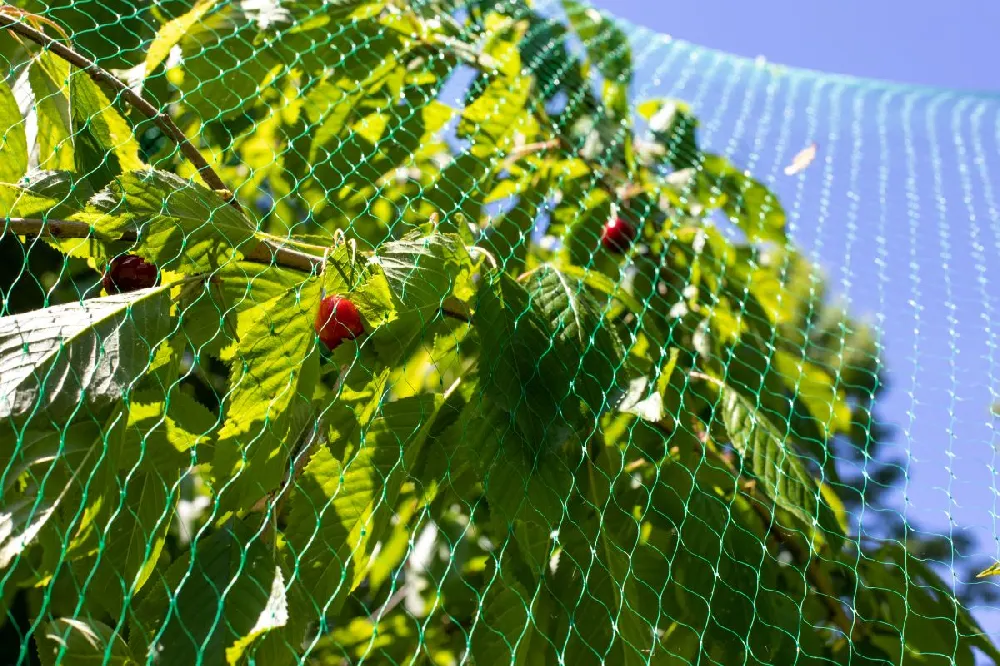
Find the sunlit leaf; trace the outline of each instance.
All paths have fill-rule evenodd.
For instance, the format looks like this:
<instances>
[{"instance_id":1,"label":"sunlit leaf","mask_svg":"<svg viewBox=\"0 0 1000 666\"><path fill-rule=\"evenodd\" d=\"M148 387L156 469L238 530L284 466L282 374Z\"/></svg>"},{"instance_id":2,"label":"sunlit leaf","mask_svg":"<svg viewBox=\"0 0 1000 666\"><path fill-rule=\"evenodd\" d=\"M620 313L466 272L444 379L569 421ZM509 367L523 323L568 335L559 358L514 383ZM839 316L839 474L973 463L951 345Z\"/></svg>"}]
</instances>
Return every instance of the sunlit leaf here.
<instances>
[{"instance_id":1,"label":"sunlit leaf","mask_svg":"<svg viewBox=\"0 0 1000 666\"><path fill-rule=\"evenodd\" d=\"M237 331L239 338L230 376L225 422L219 432L212 468L224 508L242 507L277 489L288 466L288 462L311 418L311 401L319 367L319 352L313 325L320 298L318 281L313 281L300 290L296 289L257 306L246 319L246 327Z\"/></svg>"},{"instance_id":2,"label":"sunlit leaf","mask_svg":"<svg viewBox=\"0 0 1000 666\"><path fill-rule=\"evenodd\" d=\"M28 154L27 139L25 133L25 123L13 93L8 85L4 82L0 82L0 157L0 182L14 183L28 170Z\"/></svg>"}]
</instances>

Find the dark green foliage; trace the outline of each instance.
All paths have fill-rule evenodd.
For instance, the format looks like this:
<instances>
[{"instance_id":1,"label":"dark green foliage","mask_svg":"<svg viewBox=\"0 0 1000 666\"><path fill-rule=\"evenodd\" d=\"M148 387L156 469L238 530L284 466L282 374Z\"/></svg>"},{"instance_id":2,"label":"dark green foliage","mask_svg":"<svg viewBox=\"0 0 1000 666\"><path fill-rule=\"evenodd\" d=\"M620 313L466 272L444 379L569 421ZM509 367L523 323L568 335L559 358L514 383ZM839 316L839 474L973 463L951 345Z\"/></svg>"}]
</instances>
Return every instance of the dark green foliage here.
<instances>
[{"instance_id":1,"label":"dark green foliage","mask_svg":"<svg viewBox=\"0 0 1000 666\"><path fill-rule=\"evenodd\" d=\"M229 191L207 188L162 131L85 72L32 43L2 45L17 67L0 89L0 211L14 227L0 239L3 309L0 321L0 596L20 651L36 650L43 663L274 664L408 663L543 664L885 664L1000 655L931 565L947 556L940 541L914 538L904 524L890 527L907 541L858 539L849 515L899 478L874 458L883 435L872 408L882 383L876 333L828 302L816 272L788 243L784 210L764 184L699 147L693 110L677 100L630 101L633 60L628 37L613 21L581 3L564 0L565 17L543 17L522 0L462 3L448 0L202 3L107 4L93 17L66 3L33 9L71 30L69 42L108 68L141 64L138 46L148 43L142 88L201 152ZM157 288L101 297L99 277L113 257L135 253L158 268ZM325 347L314 329L321 300L333 296L351 301L362 332ZM30 143L11 83L24 72L37 134ZM602 230L618 215L636 232L626 247L602 248ZM635 115L647 119L652 146L639 151ZM710 223L719 212L743 234L734 241ZM442 91L465 84L458 108ZM535 242L541 223L558 244Z\"/></svg>"}]
</instances>

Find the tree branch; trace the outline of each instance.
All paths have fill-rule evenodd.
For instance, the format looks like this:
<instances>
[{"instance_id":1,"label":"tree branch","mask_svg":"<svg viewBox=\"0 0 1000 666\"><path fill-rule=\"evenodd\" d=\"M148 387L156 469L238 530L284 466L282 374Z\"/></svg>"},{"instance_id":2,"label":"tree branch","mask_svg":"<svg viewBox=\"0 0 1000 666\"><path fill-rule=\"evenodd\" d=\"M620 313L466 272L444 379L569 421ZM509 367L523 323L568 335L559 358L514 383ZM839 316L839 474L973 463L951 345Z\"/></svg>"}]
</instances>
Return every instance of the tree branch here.
<instances>
[{"instance_id":1,"label":"tree branch","mask_svg":"<svg viewBox=\"0 0 1000 666\"><path fill-rule=\"evenodd\" d=\"M9 218L4 231L22 236L45 237L60 239L83 239L95 237L97 234L91 226L83 222L59 219L23 218ZM249 262L270 265L277 265L307 273L311 273L318 270L322 263L322 257L278 246L270 242L263 242L244 253L244 260ZM125 232L117 239L125 242L136 242L139 236L133 232Z\"/></svg>"},{"instance_id":2,"label":"tree branch","mask_svg":"<svg viewBox=\"0 0 1000 666\"><path fill-rule=\"evenodd\" d=\"M24 218L8 218L5 228L0 228L0 237L7 233L22 236L61 239L80 239L95 238L98 234L91 226L83 222L58 219ZM243 254L243 261L266 265L274 265L310 274L314 273L318 274L324 261L322 257L275 245L275 242L262 242ZM470 324L472 319L463 303L455 299L447 299L440 309L443 316ZM135 232L125 232L117 240L134 243L140 239Z\"/></svg>"},{"instance_id":3,"label":"tree branch","mask_svg":"<svg viewBox=\"0 0 1000 666\"><path fill-rule=\"evenodd\" d=\"M127 102L146 116L177 144L181 152L196 168L208 186L214 190L228 193L227 202L242 213L242 208L222 180L199 151L187 138L167 114L162 113L118 78L83 55L44 33L17 19L0 12L0 29L7 28L45 48L87 73L91 78L112 88Z\"/></svg>"}]
</instances>

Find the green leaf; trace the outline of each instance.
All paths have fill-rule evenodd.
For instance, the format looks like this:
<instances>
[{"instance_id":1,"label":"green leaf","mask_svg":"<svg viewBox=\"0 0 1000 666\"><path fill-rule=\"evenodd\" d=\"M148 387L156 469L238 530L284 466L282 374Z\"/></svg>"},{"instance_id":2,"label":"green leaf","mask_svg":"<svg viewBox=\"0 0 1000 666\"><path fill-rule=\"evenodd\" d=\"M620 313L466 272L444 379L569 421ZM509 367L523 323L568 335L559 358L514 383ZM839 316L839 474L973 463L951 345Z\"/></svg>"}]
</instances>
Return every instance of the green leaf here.
<instances>
[{"instance_id":1,"label":"green leaf","mask_svg":"<svg viewBox=\"0 0 1000 666\"><path fill-rule=\"evenodd\" d=\"M100 508L95 522L101 533L101 549L98 561L92 567L94 583L101 591L100 603L116 617L130 599L145 586L160 559L173 513L176 491L167 485L177 481L178 473L135 472L108 475L104 484L93 490L106 492L106 497Z\"/></svg>"},{"instance_id":2,"label":"green leaf","mask_svg":"<svg viewBox=\"0 0 1000 666\"><path fill-rule=\"evenodd\" d=\"M115 109L99 87L86 72L74 69L70 75L69 83L70 97L70 108L75 146L76 171L86 176L95 189L102 187L117 174L143 169L144 165L139 158L139 147L132 128L128 123Z\"/></svg>"},{"instance_id":3,"label":"green leaf","mask_svg":"<svg viewBox=\"0 0 1000 666\"><path fill-rule=\"evenodd\" d=\"M801 403L806 409L806 413L802 414L800 409L795 410L796 414L808 419L815 432L823 442L838 433L849 431L851 426L851 409L838 385L830 376L811 363L797 358L786 352L779 351L773 357L773 367L794 396L797 404ZM804 434L802 426L796 425L795 429L800 435Z\"/></svg>"},{"instance_id":4,"label":"green leaf","mask_svg":"<svg viewBox=\"0 0 1000 666\"><path fill-rule=\"evenodd\" d=\"M525 666L559 662L553 647L551 638L545 633L546 625L555 608L544 587L535 595L516 583L497 581L482 602L482 612L471 640L471 652L478 666Z\"/></svg>"},{"instance_id":5,"label":"green leaf","mask_svg":"<svg viewBox=\"0 0 1000 666\"><path fill-rule=\"evenodd\" d=\"M561 0L573 29L583 42L592 65L598 69L605 78L628 86L632 76L632 56L628 38L612 19L607 18L594 8L572 0Z\"/></svg>"},{"instance_id":6,"label":"green leaf","mask_svg":"<svg viewBox=\"0 0 1000 666\"><path fill-rule=\"evenodd\" d=\"M596 416L610 407L619 377L622 354L621 344L580 281L572 279L550 267L545 267L527 276L525 288L501 278L491 291L483 295L475 318L486 362L483 367L484 388L501 407L512 413L525 438L534 446L557 447L570 430L584 427ZM502 299L498 301L489 297L498 288Z\"/></svg>"},{"instance_id":7,"label":"green leaf","mask_svg":"<svg viewBox=\"0 0 1000 666\"><path fill-rule=\"evenodd\" d=\"M67 30L72 44L86 56L99 62L102 67L109 69L125 69L141 63L144 46L152 36L158 18L152 12L154 5L123 0L104 0L98 5L91 7L82 7L71 0L47 0L43 3L19 2L17 6L38 12L48 19L54 19Z\"/></svg>"},{"instance_id":8,"label":"green leaf","mask_svg":"<svg viewBox=\"0 0 1000 666\"><path fill-rule=\"evenodd\" d=\"M611 322L605 319L584 281L570 277L548 264L529 274L523 285L530 292L533 309L546 323L551 334L550 339L562 362L571 375L572 387L596 415L608 410L617 385L624 370L622 363L624 348Z\"/></svg>"},{"instance_id":9,"label":"green leaf","mask_svg":"<svg viewBox=\"0 0 1000 666\"><path fill-rule=\"evenodd\" d=\"M508 413L529 444L538 447L545 445L557 446L569 434L565 431L580 424L582 413L572 387L572 374L550 347L551 330L531 306L530 295L521 285L505 274L500 274L495 281L481 290L473 320L481 345L481 383L486 397Z\"/></svg>"},{"instance_id":10,"label":"green leaf","mask_svg":"<svg viewBox=\"0 0 1000 666\"><path fill-rule=\"evenodd\" d=\"M654 490L658 500L646 516L655 528L677 536L676 541L657 541L662 556L668 561L668 589L661 611L679 622L674 640L693 639L701 643L705 656L720 664L741 660L748 644L762 663L784 663L779 660L767 659L778 650L782 642L780 607L774 606L774 598L786 600L784 593L768 594L769 589L781 588L768 577L775 571L767 565L772 561L766 553L762 532L746 519L756 515L744 500L733 500L721 493L721 489L693 483L693 473L680 464L671 463L661 468L661 477ZM657 578L653 577L655 559L638 565L638 575L657 591ZM670 651L673 640L663 646ZM667 513L666 506L677 507Z\"/></svg>"},{"instance_id":11,"label":"green leaf","mask_svg":"<svg viewBox=\"0 0 1000 666\"><path fill-rule=\"evenodd\" d=\"M191 463L190 449L198 445L200 453L214 444L215 437L214 430L218 422L216 416L189 394L178 387L168 387L168 391L149 389L132 393L129 400L128 418L124 434L123 455L120 462L120 469L130 469L137 466L149 471L181 470Z\"/></svg>"},{"instance_id":12,"label":"green leaf","mask_svg":"<svg viewBox=\"0 0 1000 666\"><path fill-rule=\"evenodd\" d=\"M559 267L559 271L576 280L581 281L591 290L618 301L635 315L642 315L649 307L642 304L633 294L628 291L624 285L617 283L603 274L573 265L563 265Z\"/></svg>"},{"instance_id":13,"label":"green leaf","mask_svg":"<svg viewBox=\"0 0 1000 666\"><path fill-rule=\"evenodd\" d=\"M285 576L260 534L242 522L232 521L209 537L198 542L194 548L172 564L163 577L151 580L146 593L130 618L130 647L134 658L143 664L152 659L165 666L174 665L234 663L229 655L237 655L248 639L284 625L288 620Z\"/></svg>"},{"instance_id":14,"label":"green leaf","mask_svg":"<svg viewBox=\"0 0 1000 666\"><path fill-rule=\"evenodd\" d=\"M483 198L479 193L485 191L486 184L499 167L498 161L484 159L476 154L475 148L469 148L453 158L445 167L436 173L432 185L424 190L423 201L431 212L435 212L447 219L461 212L469 220L481 220L483 209Z\"/></svg>"},{"instance_id":15,"label":"green leaf","mask_svg":"<svg viewBox=\"0 0 1000 666\"><path fill-rule=\"evenodd\" d=\"M492 253L498 260L502 269L512 274L517 274L523 271L531 244L531 234L542 206L552 185L548 178L544 178L523 188L520 183L512 179L503 181L490 195L503 199L506 195L499 191L513 182L511 196L518 195L517 203L510 209L492 220L480 244Z\"/></svg>"},{"instance_id":16,"label":"green leaf","mask_svg":"<svg viewBox=\"0 0 1000 666\"><path fill-rule=\"evenodd\" d=\"M120 398L149 366L155 346L167 335L170 323L167 286L51 307L0 319L0 419L44 412L50 419L66 420L81 409L99 413Z\"/></svg>"},{"instance_id":17,"label":"green leaf","mask_svg":"<svg viewBox=\"0 0 1000 666\"><path fill-rule=\"evenodd\" d=\"M513 36L509 30L501 35L494 35L486 52L502 66L493 72L481 74L482 78L475 82L477 95L463 107L457 129L457 136L472 141L470 152L484 160L495 159L497 150L508 150L512 145L515 132L525 133L529 122L527 107L532 78L522 75L522 66L519 52L513 40L508 38Z\"/></svg>"},{"instance_id":18,"label":"green leaf","mask_svg":"<svg viewBox=\"0 0 1000 666\"><path fill-rule=\"evenodd\" d=\"M612 483L603 471L587 460L578 472L579 493L568 500L569 512L559 531L558 542L562 548L550 585L557 602L572 613L567 637L557 636L556 644L565 645L563 657L568 663L591 662L595 657L604 662L622 664L645 663L657 640L652 623L644 616L631 574L630 556L638 540L638 525L633 517L609 505ZM613 517L610 522L604 514L610 512Z\"/></svg>"},{"instance_id":19,"label":"green leaf","mask_svg":"<svg viewBox=\"0 0 1000 666\"><path fill-rule=\"evenodd\" d=\"M453 109L441 103L429 103L420 108L396 104L403 81L403 69L397 68L387 84L388 89L358 103L360 107L376 105L376 109L369 113L363 108L355 108L354 113L343 121L355 121L337 134L331 134L337 129L322 125L310 145L307 162L299 167L307 172L301 176L305 182L307 199L314 208L322 210L332 206L330 211L338 227L344 224L343 217L351 218L352 231L373 245L386 238L386 226L399 211L387 211L389 218L370 208L379 196L386 196L384 184L394 181L400 169L410 169L423 144L432 141L451 117ZM379 224L375 231L369 232L364 228L374 212ZM337 123L342 119L330 118L329 123ZM356 92L356 84L351 81L351 90ZM349 98L341 104L352 104Z\"/></svg>"},{"instance_id":20,"label":"green leaf","mask_svg":"<svg viewBox=\"0 0 1000 666\"><path fill-rule=\"evenodd\" d=\"M14 183L28 170L28 151L25 130L25 122L21 115L17 102L9 86L4 82L0 80L0 157L0 182Z\"/></svg>"},{"instance_id":21,"label":"green leaf","mask_svg":"<svg viewBox=\"0 0 1000 666\"><path fill-rule=\"evenodd\" d=\"M551 534L557 531L564 518L564 502L569 495L573 484L572 474L561 452L536 452L518 437L516 432L505 429L494 410L485 406L478 408L476 418L460 422L461 436L477 443L469 463L478 466L484 495L489 505L491 519L498 535L512 534L519 551L518 565L530 570L530 578L523 582L537 583L548 567L552 546Z\"/></svg>"},{"instance_id":22,"label":"green leaf","mask_svg":"<svg viewBox=\"0 0 1000 666\"><path fill-rule=\"evenodd\" d=\"M279 486L291 455L308 423L312 410L311 402L319 371L319 355L313 326L319 301L319 280L313 280L300 289L294 289L249 311L245 320L245 327L237 331L239 341L232 367L225 422L219 433L213 469L223 510L245 508Z\"/></svg>"},{"instance_id":23,"label":"green leaf","mask_svg":"<svg viewBox=\"0 0 1000 666\"><path fill-rule=\"evenodd\" d=\"M807 525L813 535L823 542L839 545L844 537L835 513L823 499L817 481L808 470L793 446L748 399L731 387L723 387L721 402L722 418L733 445L750 463L750 468L764 493Z\"/></svg>"},{"instance_id":24,"label":"green leaf","mask_svg":"<svg viewBox=\"0 0 1000 666\"><path fill-rule=\"evenodd\" d=\"M79 474L87 472L86 464L91 462L93 451L100 432L85 422L71 430L46 428L24 429L13 443L4 442L3 457L5 473L0 501L0 570L6 570L38 537L64 501L72 502Z\"/></svg>"},{"instance_id":25,"label":"green leaf","mask_svg":"<svg viewBox=\"0 0 1000 666\"><path fill-rule=\"evenodd\" d=\"M44 52L37 55L37 60L29 66L29 82L33 97L37 126L36 140L38 145L38 158L39 168L44 169L71 171L75 169L74 140L70 117L68 88L70 64L50 52Z\"/></svg>"},{"instance_id":26,"label":"green leaf","mask_svg":"<svg viewBox=\"0 0 1000 666\"><path fill-rule=\"evenodd\" d=\"M10 217L43 218L71 218L85 208L88 198L94 193L88 183L68 171L48 171L32 170L16 183L0 183L0 204L4 208L1 212Z\"/></svg>"},{"instance_id":27,"label":"green leaf","mask_svg":"<svg viewBox=\"0 0 1000 666\"><path fill-rule=\"evenodd\" d=\"M131 666L137 663L131 657L122 635L103 623L92 619L84 620L73 618L57 618L46 623L36 636L39 657L45 666L54 666L59 663L68 666L81 666L85 664L102 664L108 666Z\"/></svg>"},{"instance_id":28,"label":"green leaf","mask_svg":"<svg viewBox=\"0 0 1000 666\"><path fill-rule=\"evenodd\" d=\"M724 157L716 155L706 155L702 163L703 170L702 175L710 180L726 197L722 208L732 221L737 224L751 242L772 242L782 246L787 242L785 211L775 195L763 184L746 173L738 170Z\"/></svg>"},{"instance_id":29,"label":"green leaf","mask_svg":"<svg viewBox=\"0 0 1000 666\"><path fill-rule=\"evenodd\" d=\"M144 69L147 76L152 75L167 58L172 48L178 44L204 17L218 6L218 0L206 0L198 3L186 13L164 24L157 32L155 37L149 45L146 54Z\"/></svg>"},{"instance_id":30,"label":"green leaf","mask_svg":"<svg viewBox=\"0 0 1000 666\"><path fill-rule=\"evenodd\" d=\"M365 574L373 548L385 531L394 512L401 485L427 438L443 401L441 396L423 394L380 405L383 391L376 390L367 403L362 403L356 415L349 413L332 426L330 441L338 451L319 445L300 476L289 500L289 519L284 534L295 556L299 580L322 612L331 616L337 612L347 593L355 589ZM374 419L365 427L365 412L371 413L377 409Z\"/></svg>"},{"instance_id":31,"label":"green leaf","mask_svg":"<svg viewBox=\"0 0 1000 666\"><path fill-rule=\"evenodd\" d=\"M742 174L730 176L724 183L722 190L728 195L724 210L743 230L751 241L761 240L784 244L787 240L785 231L786 221L785 211L775 196L761 182Z\"/></svg>"},{"instance_id":32,"label":"green leaf","mask_svg":"<svg viewBox=\"0 0 1000 666\"><path fill-rule=\"evenodd\" d=\"M255 15L239 6L226 3L219 11L209 12L187 25L178 44L182 53L182 59L176 73L168 73L172 82L180 89L183 102L204 122L221 119L236 113L258 97L261 85L271 79L271 70L279 66L281 51L269 45L260 44L258 38L261 34ZM281 18L279 25L288 30L290 16L285 12L276 12L275 18ZM172 36L161 32L160 46L165 46Z\"/></svg>"},{"instance_id":33,"label":"green leaf","mask_svg":"<svg viewBox=\"0 0 1000 666\"><path fill-rule=\"evenodd\" d=\"M347 659L347 655L354 658L353 663L380 663L391 664L413 663L421 652L436 652L433 644L434 628L428 627L426 632L419 628L416 619L404 613L395 612L387 616L371 617L355 617L348 622L338 626L317 641L309 656L320 664L337 664ZM419 630L420 638L416 638Z\"/></svg>"},{"instance_id":34,"label":"green leaf","mask_svg":"<svg viewBox=\"0 0 1000 666\"><path fill-rule=\"evenodd\" d=\"M379 327L390 323L397 318L397 302L394 297L392 288L382 270L375 262L359 260L354 251L345 244L337 246L328 258L323 275L323 290L326 295L349 295L351 302L356 306L364 321L366 331L370 333Z\"/></svg>"},{"instance_id":35,"label":"green leaf","mask_svg":"<svg viewBox=\"0 0 1000 666\"><path fill-rule=\"evenodd\" d=\"M472 263L466 248L456 236L437 234L425 236L413 232L400 240L383 244L371 260L382 268L395 297L411 312L417 313L425 323L434 319L444 300L453 295L461 299L469 298L472 292L471 279Z\"/></svg>"},{"instance_id":36,"label":"green leaf","mask_svg":"<svg viewBox=\"0 0 1000 666\"><path fill-rule=\"evenodd\" d=\"M255 310L260 304L277 298L309 280L310 276L300 272L275 266L241 261L228 261L213 272L213 280L205 282L203 290L185 292L186 299L179 306L179 317L184 335L195 352L201 355L220 356L225 359L232 359L237 341L235 330L243 330L258 316Z\"/></svg>"},{"instance_id":37,"label":"green leaf","mask_svg":"<svg viewBox=\"0 0 1000 666\"><path fill-rule=\"evenodd\" d=\"M596 258L600 253L603 227L611 217L612 211L611 197L607 192L591 183L587 183L590 187L589 191L581 194L580 199L573 195L565 196L553 215L554 220L562 227L566 229L563 240L563 253L572 264L593 270Z\"/></svg>"},{"instance_id":38,"label":"green leaf","mask_svg":"<svg viewBox=\"0 0 1000 666\"><path fill-rule=\"evenodd\" d=\"M138 233L141 241L133 250L162 269L183 270L187 272L206 272L237 258L253 239L255 229L243 215L214 192L203 186L163 171L145 170L124 174L94 198L91 214L96 231L115 239L126 233Z\"/></svg>"},{"instance_id":39,"label":"green leaf","mask_svg":"<svg viewBox=\"0 0 1000 666\"><path fill-rule=\"evenodd\" d=\"M668 357L661 368L657 369L656 378L639 377L632 380L618 408L622 412L632 414L652 423L660 423L669 418L676 419L680 404L680 395L676 389L671 390L671 381L673 377L680 351L678 347L672 347Z\"/></svg>"},{"instance_id":40,"label":"green leaf","mask_svg":"<svg viewBox=\"0 0 1000 666\"><path fill-rule=\"evenodd\" d=\"M872 642L892 656L895 663L913 661L944 653L956 657L956 663L973 665L972 646L981 650L992 660L1000 664L1000 653L968 611L955 597L951 588L932 571L926 562L908 552L901 544L889 542L872 551L863 553L857 565L857 573L863 582L856 606L874 630Z\"/></svg>"},{"instance_id":41,"label":"green leaf","mask_svg":"<svg viewBox=\"0 0 1000 666\"><path fill-rule=\"evenodd\" d=\"M637 108L638 113L646 119L655 140L662 146L666 161L677 171L699 166L701 159L696 133L698 122L689 105L679 100L665 99L653 99L640 104ZM687 196L693 192L685 192Z\"/></svg>"},{"instance_id":42,"label":"green leaf","mask_svg":"<svg viewBox=\"0 0 1000 666\"><path fill-rule=\"evenodd\" d=\"M183 36L178 43L183 57L180 64L167 74L181 91L183 102L204 122L225 120L244 110L258 100L266 85L295 68L317 78L330 66L329 54L338 53L336 74L351 81L362 80L391 54L402 52L400 34L384 28L377 19L360 15L356 21L351 19L352 13L364 4L372 6L379 4L351 2L310 9L307 4L297 3L287 6L271 5L261 6L226 3L187 25ZM358 49L360 43L366 43L366 48Z\"/></svg>"}]
</instances>

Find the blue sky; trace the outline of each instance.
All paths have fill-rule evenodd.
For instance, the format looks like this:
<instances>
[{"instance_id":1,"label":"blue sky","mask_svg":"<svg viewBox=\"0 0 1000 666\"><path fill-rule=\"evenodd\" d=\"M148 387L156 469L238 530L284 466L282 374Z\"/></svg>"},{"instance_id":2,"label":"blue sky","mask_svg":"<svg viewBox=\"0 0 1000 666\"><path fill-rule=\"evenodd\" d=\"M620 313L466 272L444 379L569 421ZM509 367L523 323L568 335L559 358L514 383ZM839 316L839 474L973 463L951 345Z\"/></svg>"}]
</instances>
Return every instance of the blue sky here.
<instances>
[{"instance_id":1,"label":"blue sky","mask_svg":"<svg viewBox=\"0 0 1000 666\"><path fill-rule=\"evenodd\" d=\"M907 479L898 496L900 509L918 524L947 534L952 523L972 527L982 554L1000 557L996 420L988 412L1000 389L1000 205L1000 41L993 35L1000 24L1000 2L980 0L949 3L840 0L829 2L718 0L710 4L656 0L596 0L594 4L631 22L674 37L671 42L633 26L637 97L676 97L691 101L701 120L701 141L751 170L778 192L788 212L792 237L828 274L832 291L845 297L854 313L866 316L880 329L890 387L879 414L899 429L889 452L904 461ZM819 156L804 174L791 178L782 168L811 141L819 144ZM994 637L1000 637L1000 608L978 608L976 614ZM816 72L789 70L690 46L687 42L747 57ZM828 77L824 72L864 78Z\"/></svg>"},{"instance_id":2,"label":"blue sky","mask_svg":"<svg viewBox=\"0 0 1000 666\"><path fill-rule=\"evenodd\" d=\"M710 3L669 0L592 0L592 4L629 21L697 44L749 57L764 55L773 62L821 71L970 90L1000 90L1000 41L996 38L1000 23L1000 3L990 0L956 0L949 2L886 0L758 0L715 0Z\"/></svg>"}]
</instances>

